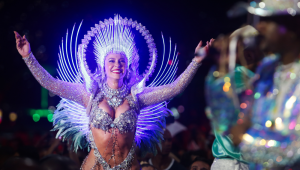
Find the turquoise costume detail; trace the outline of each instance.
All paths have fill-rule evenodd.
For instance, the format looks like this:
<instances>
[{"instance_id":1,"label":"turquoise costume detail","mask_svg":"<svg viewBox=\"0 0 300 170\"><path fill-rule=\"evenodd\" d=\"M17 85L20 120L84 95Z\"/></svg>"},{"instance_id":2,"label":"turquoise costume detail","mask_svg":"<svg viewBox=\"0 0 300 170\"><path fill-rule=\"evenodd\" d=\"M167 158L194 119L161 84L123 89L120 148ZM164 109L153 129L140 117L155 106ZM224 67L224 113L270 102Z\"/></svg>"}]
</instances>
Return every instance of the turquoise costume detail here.
<instances>
[{"instance_id":1,"label":"turquoise costume detail","mask_svg":"<svg viewBox=\"0 0 300 170\"><path fill-rule=\"evenodd\" d=\"M233 92L224 92L223 88L224 84L224 78L227 77L229 78L230 82L235 90L239 92L239 97L244 96L243 92L246 88L244 81L245 79L248 80L254 76L254 73L241 66L237 66L234 72L223 77L217 78L213 77L213 72L217 69L214 67L211 69L206 78L206 97L208 105L206 111L207 115L211 121L214 132L216 138L213 144L212 148L212 152L214 157L220 159L234 159L242 162L247 163L243 158L238 147L233 146L231 139L227 136L230 128L235 125L238 119L238 115L241 110L234 105L231 94Z\"/></svg>"}]
</instances>

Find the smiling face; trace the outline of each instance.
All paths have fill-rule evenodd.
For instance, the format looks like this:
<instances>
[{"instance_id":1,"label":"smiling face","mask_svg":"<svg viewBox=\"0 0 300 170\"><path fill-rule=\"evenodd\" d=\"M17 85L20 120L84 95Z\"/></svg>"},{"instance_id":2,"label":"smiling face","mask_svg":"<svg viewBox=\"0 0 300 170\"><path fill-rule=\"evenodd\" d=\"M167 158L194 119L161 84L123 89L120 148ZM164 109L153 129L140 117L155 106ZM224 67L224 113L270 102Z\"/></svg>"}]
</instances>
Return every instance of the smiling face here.
<instances>
[{"instance_id":1,"label":"smiling face","mask_svg":"<svg viewBox=\"0 0 300 170\"><path fill-rule=\"evenodd\" d=\"M118 80L123 79L126 74L127 70L127 59L124 55L120 54L110 53L112 54L107 55L105 59L105 73L108 79L114 79Z\"/></svg>"}]
</instances>

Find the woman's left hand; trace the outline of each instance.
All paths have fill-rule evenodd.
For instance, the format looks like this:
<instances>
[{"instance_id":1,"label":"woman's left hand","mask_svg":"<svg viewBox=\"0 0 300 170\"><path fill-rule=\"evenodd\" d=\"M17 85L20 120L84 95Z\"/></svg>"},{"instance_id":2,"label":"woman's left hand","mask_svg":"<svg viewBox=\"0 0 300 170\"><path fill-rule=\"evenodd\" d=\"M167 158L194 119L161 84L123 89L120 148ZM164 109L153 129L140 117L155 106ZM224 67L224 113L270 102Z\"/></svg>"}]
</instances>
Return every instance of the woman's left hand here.
<instances>
[{"instance_id":1,"label":"woman's left hand","mask_svg":"<svg viewBox=\"0 0 300 170\"><path fill-rule=\"evenodd\" d=\"M207 40L206 45L207 46L203 47L206 52L207 52L209 48L212 44L214 41L214 39L212 39L208 42ZM195 56L195 60L197 63L201 63L201 62L206 56L207 55L201 56L197 56L197 55ZM195 55L196 53L197 54L200 48L201 50L202 46L202 42L201 40L195 50Z\"/></svg>"}]
</instances>

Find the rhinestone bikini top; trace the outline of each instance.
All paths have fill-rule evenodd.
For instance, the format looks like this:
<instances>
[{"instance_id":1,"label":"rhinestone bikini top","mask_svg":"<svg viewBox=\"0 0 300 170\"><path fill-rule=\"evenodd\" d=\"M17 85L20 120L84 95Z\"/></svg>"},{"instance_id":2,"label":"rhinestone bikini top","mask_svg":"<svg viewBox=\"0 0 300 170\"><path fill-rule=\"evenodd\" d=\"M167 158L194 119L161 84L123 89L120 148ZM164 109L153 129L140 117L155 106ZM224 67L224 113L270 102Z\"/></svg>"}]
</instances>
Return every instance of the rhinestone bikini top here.
<instances>
[{"instance_id":1,"label":"rhinestone bikini top","mask_svg":"<svg viewBox=\"0 0 300 170\"><path fill-rule=\"evenodd\" d=\"M130 106L130 109L121 114L120 115L120 116L114 119L106 112L102 109L98 107L99 103L103 100L104 96L103 92L99 92L92 102L92 106L90 114L90 123L96 128L104 130L102 131L107 131L112 128L118 128L120 133L124 133L131 132L135 130L138 113L138 110L137 103L135 103L131 95L126 96L125 98L128 102Z\"/></svg>"}]
</instances>

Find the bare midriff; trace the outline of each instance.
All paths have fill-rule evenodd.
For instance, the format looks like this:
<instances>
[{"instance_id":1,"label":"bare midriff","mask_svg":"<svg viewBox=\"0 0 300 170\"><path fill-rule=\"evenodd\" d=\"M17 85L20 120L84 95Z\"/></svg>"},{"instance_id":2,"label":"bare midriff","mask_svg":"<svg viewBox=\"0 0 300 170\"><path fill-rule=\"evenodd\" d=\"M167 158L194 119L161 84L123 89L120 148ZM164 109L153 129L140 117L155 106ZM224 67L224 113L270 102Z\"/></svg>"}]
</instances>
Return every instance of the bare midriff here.
<instances>
[{"instance_id":1,"label":"bare midriff","mask_svg":"<svg viewBox=\"0 0 300 170\"><path fill-rule=\"evenodd\" d=\"M126 133L120 133L118 128L111 129L107 132L100 129L95 128L91 126L91 130L93 135L94 141L101 155L110 166L111 167L118 165L125 160L131 148L134 141L135 131L130 131ZM99 103L99 107L109 114L109 116L114 119L118 117L123 113L130 109L129 104L127 100L115 110L110 107L107 103L105 99ZM95 164L96 158L94 154L94 149L91 149L83 169L90 170ZM133 170L139 170L139 164L135 155L133 160L131 168ZM110 159L113 153L113 149L115 152L115 158ZM112 138L112 131L116 134ZM112 140L113 140L117 143L114 146ZM115 139L113 139L116 138L116 142Z\"/></svg>"}]
</instances>

